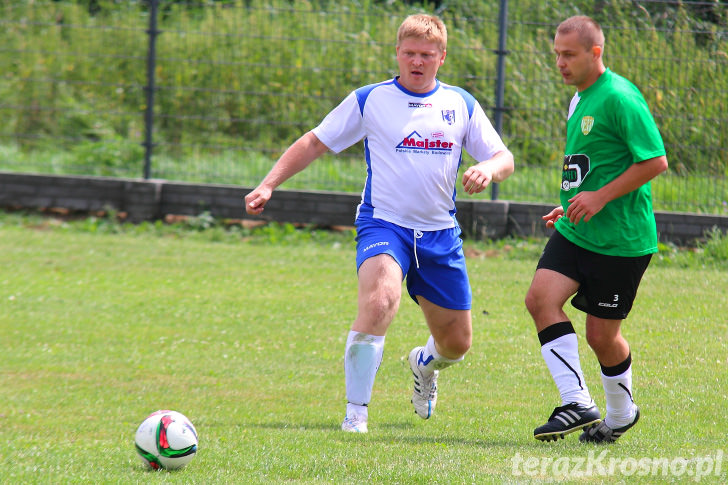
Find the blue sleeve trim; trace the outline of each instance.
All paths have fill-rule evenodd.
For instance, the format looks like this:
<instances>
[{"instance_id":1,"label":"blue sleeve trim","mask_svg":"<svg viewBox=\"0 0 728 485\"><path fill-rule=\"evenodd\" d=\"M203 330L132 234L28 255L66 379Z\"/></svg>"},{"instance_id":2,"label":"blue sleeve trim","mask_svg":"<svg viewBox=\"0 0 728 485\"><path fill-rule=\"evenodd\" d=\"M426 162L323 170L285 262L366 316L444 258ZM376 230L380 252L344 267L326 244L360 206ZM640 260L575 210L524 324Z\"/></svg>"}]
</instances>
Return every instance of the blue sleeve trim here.
<instances>
[{"instance_id":1,"label":"blue sleeve trim","mask_svg":"<svg viewBox=\"0 0 728 485\"><path fill-rule=\"evenodd\" d=\"M368 97L373 90L378 87L383 85L392 84L393 80L383 82L369 85L361 87L355 90L355 94L359 105L360 112L363 116L364 106Z\"/></svg>"},{"instance_id":2,"label":"blue sleeve trim","mask_svg":"<svg viewBox=\"0 0 728 485\"><path fill-rule=\"evenodd\" d=\"M454 91L461 95L465 102L467 107L469 119L473 115L474 107L477 102L473 95L463 89L459 87L442 84L445 89L449 89Z\"/></svg>"}]
</instances>

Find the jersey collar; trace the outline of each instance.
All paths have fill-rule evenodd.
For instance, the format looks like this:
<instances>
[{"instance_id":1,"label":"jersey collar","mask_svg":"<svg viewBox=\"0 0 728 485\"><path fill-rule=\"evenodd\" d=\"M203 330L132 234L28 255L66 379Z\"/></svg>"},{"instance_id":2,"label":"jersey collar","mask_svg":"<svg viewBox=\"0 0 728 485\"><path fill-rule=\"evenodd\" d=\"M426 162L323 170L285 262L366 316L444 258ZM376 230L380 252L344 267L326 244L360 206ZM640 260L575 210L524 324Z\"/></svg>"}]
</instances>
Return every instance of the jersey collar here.
<instances>
[{"instance_id":1,"label":"jersey collar","mask_svg":"<svg viewBox=\"0 0 728 485\"><path fill-rule=\"evenodd\" d=\"M413 92L407 89L398 81L400 76L396 76L393 81L395 86L407 95L417 97L426 97L431 95L439 89L440 83L438 79L435 79L436 84L434 88L428 92L423 93L419 93Z\"/></svg>"}]
</instances>

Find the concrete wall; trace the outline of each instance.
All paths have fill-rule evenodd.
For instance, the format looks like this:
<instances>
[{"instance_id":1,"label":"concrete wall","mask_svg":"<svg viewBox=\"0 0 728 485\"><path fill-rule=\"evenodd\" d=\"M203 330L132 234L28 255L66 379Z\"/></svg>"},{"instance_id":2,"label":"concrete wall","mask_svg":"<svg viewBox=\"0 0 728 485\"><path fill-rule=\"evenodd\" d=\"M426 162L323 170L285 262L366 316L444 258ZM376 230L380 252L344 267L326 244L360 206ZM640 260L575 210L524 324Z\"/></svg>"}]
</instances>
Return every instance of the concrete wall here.
<instances>
[{"instance_id":1,"label":"concrete wall","mask_svg":"<svg viewBox=\"0 0 728 485\"><path fill-rule=\"evenodd\" d=\"M160 219L168 215L183 215L196 216L206 211L216 218L239 219L256 219L280 222L304 223L328 226L352 226L360 195L332 192L278 190L269 202L262 217L253 218L244 213L243 198L252 188L229 185L196 184L158 180L127 179L98 177L43 175L0 172L0 207L12 209L59 209L80 213L112 210L124 215L131 222ZM458 219L467 237L480 238L499 238L510 235L519 236L541 236L549 234L540 217L554 207L549 204L521 203L504 201L464 200L458 202ZM686 213L656 212L656 218L660 240L689 246L715 226L724 232L728 231L728 217Z\"/></svg>"}]
</instances>

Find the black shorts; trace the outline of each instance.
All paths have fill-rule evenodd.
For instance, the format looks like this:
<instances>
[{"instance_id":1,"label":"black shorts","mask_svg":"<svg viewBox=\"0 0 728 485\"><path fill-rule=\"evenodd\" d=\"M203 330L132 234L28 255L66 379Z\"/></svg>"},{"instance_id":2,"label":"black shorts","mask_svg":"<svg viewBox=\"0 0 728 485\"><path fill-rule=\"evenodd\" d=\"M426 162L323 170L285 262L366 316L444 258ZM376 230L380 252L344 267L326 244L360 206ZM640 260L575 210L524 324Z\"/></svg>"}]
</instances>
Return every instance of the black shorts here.
<instances>
[{"instance_id":1,"label":"black shorts","mask_svg":"<svg viewBox=\"0 0 728 485\"><path fill-rule=\"evenodd\" d=\"M570 303L577 309L600 318L620 320L625 319L631 310L641 279L651 259L652 254L636 257L625 257L604 255L587 250L571 242L556 230L547 243L536 268L553 270L578 282L580 286Z\"/></svg>"}]
</instances>

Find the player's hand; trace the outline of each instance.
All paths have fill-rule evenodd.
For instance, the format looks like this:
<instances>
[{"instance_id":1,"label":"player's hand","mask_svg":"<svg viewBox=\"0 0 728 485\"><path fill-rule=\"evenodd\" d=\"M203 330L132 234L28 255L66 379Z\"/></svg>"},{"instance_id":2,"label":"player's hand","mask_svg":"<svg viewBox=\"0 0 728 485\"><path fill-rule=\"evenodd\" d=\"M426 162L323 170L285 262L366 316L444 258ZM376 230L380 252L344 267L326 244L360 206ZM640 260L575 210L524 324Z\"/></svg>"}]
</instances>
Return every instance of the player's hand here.
<instances>
[{"instance_id":1,"label":"player's hand","mask_svg":"<svg viewBox=\"0 0 728 485\"><path fill-rule=\"evenodd\" d=\"M491 167L486 163L479 163L468 168L463 174L462 183L465 190L468 194L480 193L491 183L493 176Z\"/></svg>"},{"instance_id":2,"label":"player's hand","mask_svg":"<svg viewBox=\"0 0 728 485\"><path fill-rule=\"evenodd\" d=\"M566 212L566 215L572 223L576 225L582 221L587 222L605 206L607 201L600 196L599 192L593 191L586 191L578 193L568 201L570 204Z\"/></svg>"},{"instance_id":3,"label":"player's hand","mask_svg":"<svg viewBox=\"0 0 728 485\"><path fill-rule=\"evenodd\" d=\"M260 186L245 196L245 209L248 214L253 215L258 215L262 213L266 204L271 197L272 193L272 190Z\"/></svg>"},{"instance_id":4,"label":"player's hand","mask_svg":"<svg viewBox=\"0 0 728 485\"><path fill-rule=\"evenodd\" d=\"M546 228L554 228L555 222L561 218L564 214L563 207L558 206L550 212L541 218L546 221Z\"/></svg>"}]
</instances>

